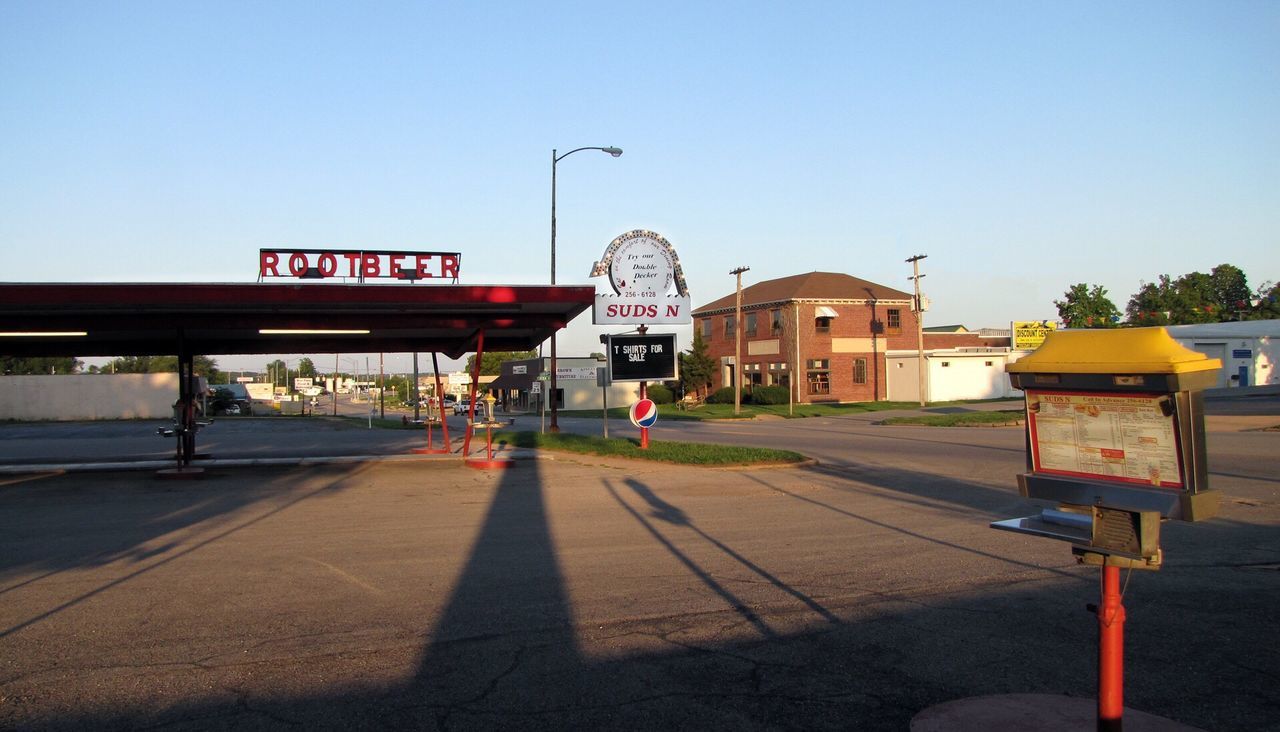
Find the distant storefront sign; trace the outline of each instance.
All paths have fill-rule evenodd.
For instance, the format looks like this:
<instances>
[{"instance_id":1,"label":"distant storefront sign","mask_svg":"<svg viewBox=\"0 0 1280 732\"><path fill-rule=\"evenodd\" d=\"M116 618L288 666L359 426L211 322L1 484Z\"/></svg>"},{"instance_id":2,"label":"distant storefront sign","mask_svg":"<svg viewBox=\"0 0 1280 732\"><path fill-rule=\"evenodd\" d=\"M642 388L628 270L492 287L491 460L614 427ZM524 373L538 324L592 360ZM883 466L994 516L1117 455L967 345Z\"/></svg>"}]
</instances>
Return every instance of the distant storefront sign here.
<instances>
[{"instance_id":1,"label":"distant storefront sign","mask_svg":"<svg viewBox=\"0 0 1280 732\"><path fill-rule=\"evenodd\" d=\"M558 381L573 380L596 380L596 367L591 367L558 367L556 371L556 376Z\"/></svg>"},{"instance_id":2,"label":"distant storefront sign","mask_svg":"<svg viewBox=\"0 0 1280 732\"><path fill-rule=\"evenodd\" d=\"M446 279L456 283L459 276L461 254L454 252L425 252L374 250L276 249L260 249L259 278L288 278L311 279L346 278L359 280L385 278L407 281Z\"/></svg>"},{"instance_id":3,"label":"distant storefront sign","mask_svg":"<svg viewBox=\"0 0 1280 732\"><path fill-rule=\"evenodd\" d=\"M1057 329L1057 323L1052 321L1012 321L1013 346L1013 350L1034 350L1042 344L1049 333Z\"/></svg>"}]
</instances>

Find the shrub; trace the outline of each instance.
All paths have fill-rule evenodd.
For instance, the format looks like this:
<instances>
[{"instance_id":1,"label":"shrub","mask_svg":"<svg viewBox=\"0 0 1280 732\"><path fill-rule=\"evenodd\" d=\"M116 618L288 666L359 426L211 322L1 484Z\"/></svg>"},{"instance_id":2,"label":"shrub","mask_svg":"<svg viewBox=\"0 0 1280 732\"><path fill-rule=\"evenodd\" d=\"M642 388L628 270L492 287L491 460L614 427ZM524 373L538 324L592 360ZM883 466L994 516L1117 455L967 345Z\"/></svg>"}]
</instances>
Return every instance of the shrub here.
<instances>
[{"instance_id":1,"label":"shrub","mask_svg":"<svg viewBox=\"0 0 1280 732\"><path fill-rule=\"evenodd\" d=\"M723 387L713 392L706 400L708 403L719 404L732 404L734 401L734 393L732 387ZM743 390L740 398L742 403L750 403L750 395Z\"/></svg>"},{"instance_id":2,"label":"shrub","mask_svg":"<svg viewBox=\"0 0 1280 732\"><path fill-rule=\"evenodd\" d=\"M786 387L775 385L769 386L757 386L753 391L751 397L751 401L756 404L763 405L769 405L786 404L789 400L789 389Z\"/></svg>"},{"instance_id":3,"label":"shrub","mask_svg":"<svg viewBox=\"0 0 1280 732\"><path fill-rule=\"evenodd\" d=\"M674 402L674 393L669 387L659 384L647 385L646 392L647 397L656 404L670 404Z\"/></svg>"}]
</instances>

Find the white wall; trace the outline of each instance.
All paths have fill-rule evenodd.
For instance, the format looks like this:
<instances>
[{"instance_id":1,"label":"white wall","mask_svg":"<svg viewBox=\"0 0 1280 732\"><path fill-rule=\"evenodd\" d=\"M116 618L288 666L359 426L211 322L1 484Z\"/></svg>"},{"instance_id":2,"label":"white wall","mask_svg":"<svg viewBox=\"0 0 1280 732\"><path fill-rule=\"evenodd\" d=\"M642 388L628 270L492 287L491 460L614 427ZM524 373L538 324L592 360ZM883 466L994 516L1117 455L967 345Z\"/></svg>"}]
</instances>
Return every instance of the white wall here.
<instances>
[{"instance_id":1,"label":"white wall","mask_svg":"<svg viewBox=\"0 0 1280 732\"><path fill-rule=\"evenodd\" d=\"M927 376L927 399L931 402L1021 397L1022 392L1012 387L1005 369L1006 364L1017 360L1027 352L1013 352L1002 349L991 352L971 351L963 349L940 349L926 352ZM919 401L916 351L886 352L886 399L892 401Z\"/></svg>"},{"instance_id":2,"label":"white wall","mask_svg":"<svg viewBox=\"0 0 1280 732\"><path fill-rule=\"evenodd\" d=\"M1280 360L1280 340L1267 337L1231 338L1199 337L1175 337L1183 346L1212 358L1220 358L1223 362L1216 387L1241 387L1240 368L1245 369L1247 386L1280 384L1280 374L1276 374L1277 364ZM1237 353L1249 352L1249 357L1236 357Z\"/></svg>"},{"instance_id":3,"label":"white wall","mask_svg":"<svg viewBox=\"0 0 1280 732\"><path fill-rule=\"evenodd\" d=\"M179 396L177 373L156 373L152 374L51 375L26 375L0 376L0 419L65 421L109 419L145 419L172 418L172 406Z\"/></svg>"}]
</instances>

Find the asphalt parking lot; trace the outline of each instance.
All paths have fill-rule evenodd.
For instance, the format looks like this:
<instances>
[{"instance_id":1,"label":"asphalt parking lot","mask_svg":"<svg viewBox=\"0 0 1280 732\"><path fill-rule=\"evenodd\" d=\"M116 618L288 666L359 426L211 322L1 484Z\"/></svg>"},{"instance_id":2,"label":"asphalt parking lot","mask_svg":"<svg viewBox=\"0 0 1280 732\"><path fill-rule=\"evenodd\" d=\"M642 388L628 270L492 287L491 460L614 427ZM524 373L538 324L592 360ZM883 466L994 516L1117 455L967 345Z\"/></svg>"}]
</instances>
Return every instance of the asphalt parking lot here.
<instances>
[{"instance_id":1,"label":"asphalt parking lot","mask_svg":"<svg viewBox=\"0 0 1280 732\"><path fill-rule=\"evenodd\" d=\"M1063 544L986 529L990 521L1030 511L1017 492L983 476L952 446L938 456L896 466L876 459L785 470L699 470L590 458L526 459L509 471L479 472L450 461L378 461L290 467L212 468L202 481L159 481L146 472L32 473L4 476L0 496L0 728L261 727L906 729L914 715L946 701L1013 692L1093 697L1094 618L1083 606L1097 600L1097 570L1075 566ZM1166 525L1167 566L1160 572L1134 572L1124 598L1128 609L1126 706L1206 729L1276 728L1278 539L1275 474L1236 462L1223 517L1195 525Z\"/></svg>"},{"instance_id":2,"label":"asphalt parking lot","mask_svg":"<svg viewBox=\"0 0 1280 732\"><path fill-rule=\"evenodd\" d=\"M279 467L211 467L201 481L159 481L148 472L42 472L0 475L0 728L357 728L493 728L906 729L914 715L939 703L990 694L1035 693L1092 698L1096 621L1084 605L1097 600L1097 569L1075 566L1065 545L987 529L990 521L1033 512L1009 479L1021 460L1018 430L917 430L829 424L823 431L847 429L843 458L796 469L712 470L561 456L523 460L509 471L481 472L447 461L379 460ZM1214 485L1229 494L1220 518L1192 525L1165 524L1165 569L1133 573L1126 588L1127 706L1208 730L1277 729L1280 620L1280 498L1274 458L1279 432L1215 437Z\"/></svg>"}]
</instances>

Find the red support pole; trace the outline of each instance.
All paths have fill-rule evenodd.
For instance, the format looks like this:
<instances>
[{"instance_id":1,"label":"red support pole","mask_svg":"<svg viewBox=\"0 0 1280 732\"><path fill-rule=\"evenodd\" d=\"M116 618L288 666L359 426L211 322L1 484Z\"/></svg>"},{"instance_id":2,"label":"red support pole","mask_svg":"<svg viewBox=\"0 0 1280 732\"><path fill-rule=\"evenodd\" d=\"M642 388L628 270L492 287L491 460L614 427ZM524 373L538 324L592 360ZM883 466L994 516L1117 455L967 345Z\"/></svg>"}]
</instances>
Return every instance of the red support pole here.
<instances>
[{"instance_id":1,"label":"red support pole","mask_svg":"<svg viewBox=\"0 0 1280 732\"><path fill-rule=\"evenodd\" d=\"M1123 630L1125 618L1120 586L1120 571L1118 567L1104 566L1102 570L1102 602L1097 612L1099 633L1098 711L1097 728L1100 732L1118 732L1122 731L1123 713Z\"/></svg>"},{"instance_id":2,"label":"red support pole","mask_svg":"<svg viewBox=\"0 0 1280 732\"><path fill-rule=\"evenodd\" d=\"M645 427L641 427L641 438L640 449L649 449L649 430ZM640 399L644 399L647 398L647 382L641 381L640 384Z\"/></svg>"}]
</instances>

